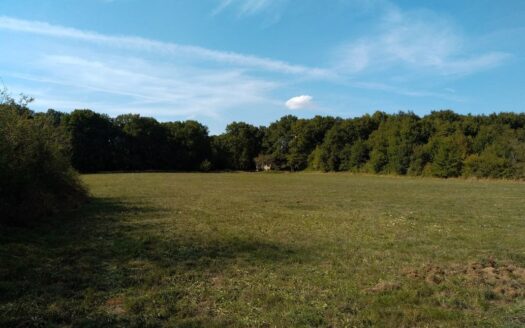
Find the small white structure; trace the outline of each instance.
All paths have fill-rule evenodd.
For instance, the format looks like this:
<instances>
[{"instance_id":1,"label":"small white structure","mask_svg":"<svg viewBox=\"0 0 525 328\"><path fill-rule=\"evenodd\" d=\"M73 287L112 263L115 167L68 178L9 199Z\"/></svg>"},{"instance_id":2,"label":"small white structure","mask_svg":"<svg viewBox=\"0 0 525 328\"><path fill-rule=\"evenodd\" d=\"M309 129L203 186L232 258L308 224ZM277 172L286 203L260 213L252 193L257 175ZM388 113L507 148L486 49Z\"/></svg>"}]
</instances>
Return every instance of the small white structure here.
<instances>
[{"instance_id":1,"label":"small white structure","mask_svg":"<svg viewBox=\"0 0 525 328\"><path fill-rule=\"evenodd\" d=\"M267 172L272 171L272 170L274 166L274 161L273 156L269 155L264 155L262 154L254 158L256 169L256 171L263 171Z\"/></svg>"}]
</instances>

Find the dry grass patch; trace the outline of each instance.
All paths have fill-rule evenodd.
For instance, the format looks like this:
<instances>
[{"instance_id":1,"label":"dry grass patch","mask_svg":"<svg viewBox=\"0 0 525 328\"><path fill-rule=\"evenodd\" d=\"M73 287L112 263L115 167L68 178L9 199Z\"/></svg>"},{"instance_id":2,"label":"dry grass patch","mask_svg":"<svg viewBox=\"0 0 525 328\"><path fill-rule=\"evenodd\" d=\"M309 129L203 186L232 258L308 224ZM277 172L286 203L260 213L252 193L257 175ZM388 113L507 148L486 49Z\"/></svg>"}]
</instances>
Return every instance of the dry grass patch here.
<instances>
[{"instance_id":1,"label":"dry grass patch","mask_svg":"<svg viewBox=\"0 0 525 328\"><path fill-rule=\"evenodd\" d=\"M451 280L460 280L474 286L486 289L486 295L488 299L510 302L518 298L525 297L525 268L519 266L514 263L504 262L499 264L494 258L490 258L483 261L473 262L466 265L453 265L446 267L432 264L428 264L419 269L410 269L405 271L405 275L413 279L424 280L427 284L438 285Z\"/></svg>"}]
</instances>

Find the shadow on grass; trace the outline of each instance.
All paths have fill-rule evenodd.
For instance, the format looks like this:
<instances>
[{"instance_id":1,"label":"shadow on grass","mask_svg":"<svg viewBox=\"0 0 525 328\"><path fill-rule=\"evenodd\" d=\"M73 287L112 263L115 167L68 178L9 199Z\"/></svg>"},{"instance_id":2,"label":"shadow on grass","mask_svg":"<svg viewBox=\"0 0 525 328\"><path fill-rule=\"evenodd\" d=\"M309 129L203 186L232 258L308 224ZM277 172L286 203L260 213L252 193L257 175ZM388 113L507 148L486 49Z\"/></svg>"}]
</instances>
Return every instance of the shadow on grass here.
<instances>
[{"instance_id":1,"label":"shadow on grass","mask_svg":"<svg viewBox=\"0 0 525 328\"><path fill-rule=\"evenodd\" d=\"M277 261L293 261L301 252L284 246L251 239L229 238L210 240L206 237L197 235L187 236L164 234L149 223L140 226L140 218L156 217L165 218L163 210L138 204L128 204L115 199L98 199L92 200L81 209L28 227L0 227L0 326L37 326L60 325L102 326L116 323L141 326L146 323L141 309L137 310L134 318L106 306L109 299L129 291L160 288L173 276L194 275L204 279L242 261L255 264L266 264ZM183 291L188 286L174 286ZM151 322L159 323L161 316ZM181 284L187 283L182 279Z\"/></svg>"}]
</instances>

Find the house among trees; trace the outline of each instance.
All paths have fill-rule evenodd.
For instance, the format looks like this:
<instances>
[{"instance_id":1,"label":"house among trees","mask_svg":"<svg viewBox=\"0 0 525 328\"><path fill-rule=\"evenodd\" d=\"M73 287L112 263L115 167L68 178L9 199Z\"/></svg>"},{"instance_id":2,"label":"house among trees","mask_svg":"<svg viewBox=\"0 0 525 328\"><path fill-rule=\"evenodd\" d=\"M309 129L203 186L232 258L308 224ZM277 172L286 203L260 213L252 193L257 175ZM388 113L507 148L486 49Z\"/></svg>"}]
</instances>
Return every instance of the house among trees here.
<instances>
[{"instance_id":1,"label":"house among trees","mask_svg":"<svg viewBox=\"0 0 525 328\"><path fill-rule=\"evenodd\" d=\"M254 159L256 166L256 171L262 171L264 170L266 172L271 171L274 167L274 160L273 156L261 154Z\"/></svg>"}]
</instances>

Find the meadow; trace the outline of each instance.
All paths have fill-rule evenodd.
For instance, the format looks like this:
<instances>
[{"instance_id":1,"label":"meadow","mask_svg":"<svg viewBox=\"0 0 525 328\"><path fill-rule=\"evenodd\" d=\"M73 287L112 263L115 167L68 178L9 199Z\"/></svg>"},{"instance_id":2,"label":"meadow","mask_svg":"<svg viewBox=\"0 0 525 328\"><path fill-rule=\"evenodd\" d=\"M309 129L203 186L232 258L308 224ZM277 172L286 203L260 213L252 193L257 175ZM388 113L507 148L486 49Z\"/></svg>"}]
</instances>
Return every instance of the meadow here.
<instances>
[{"instance_id":1,"label":"meadow","mask_svg":"<svg viewBox=\"0 0 525 328\"><path fill-rule=\"evenodd\" d=\"M134 174L94 174L81 176L92 196L88 204L31 227L0 227L0 326L158 327L523 327L525 323L525 184L518 182L355 175L343 173L138 173Z\"/></svg>"}]
</instances>

